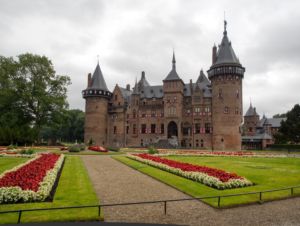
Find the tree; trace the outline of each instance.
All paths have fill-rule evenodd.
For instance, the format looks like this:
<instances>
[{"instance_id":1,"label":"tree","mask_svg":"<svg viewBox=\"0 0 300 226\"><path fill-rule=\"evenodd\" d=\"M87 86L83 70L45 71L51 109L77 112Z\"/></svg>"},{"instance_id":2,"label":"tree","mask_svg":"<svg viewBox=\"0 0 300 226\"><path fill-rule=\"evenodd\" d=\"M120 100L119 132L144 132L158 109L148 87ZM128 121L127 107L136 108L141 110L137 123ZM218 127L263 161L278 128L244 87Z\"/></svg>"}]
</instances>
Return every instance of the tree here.
<instances>
[{"instance_id":1,"label":"tree","mask_svg":"<svg viewBox=\"0 0 300 226\"><path fill-rule=\"evenodd\" d=\"M273 118L285 118L286 117L286 113L281 113L283 114L277 114L273 115Z\"/></svg>"},{"instance_id":2,"label":"tree","mask_svg":"<svg viewBox=\"0 0 300 226\"><path fill-rule=\"evenodd\" d=\"M0 57L0 131L0 141L2 144L12 142L27 142L35 139L39 140L40 131L42 126L49 125L57 120L57 116L68 106L66 99L67 90L66 86L70 84L70 78L67 76L56 75L51 61L46 57L27 53L18 56L18 62L12 58Z\"/></svg>"},{"instance_id":3,"label":"tree","mask_svg":"<svg viewBox=\"0 0 300 226\"><path fill-rule=\"evenodd\" d=\"M66 142L83 142L84 138L84 112L80 110L76 109L71 109L73 110L65 110L61 116L60 121L49 126L44 126L41 131L41 136L42 138L52 142L53 143L55 143L57 139L59 139Z\"/></svg>"},{"instance_id":4,"label":"tree","mask_svg":"<svg viewBox=\"0 0 300 226\"><path fill-rule=\"evenodd\" d=\"M276 141L276 143L288 143L286 142L293 143L300 143L300 105L296 104L293 108L293 109L287 112L286 117L287 117L286 121L282 121L278 133L275 137Z\"/></svg>"}]
</instances>

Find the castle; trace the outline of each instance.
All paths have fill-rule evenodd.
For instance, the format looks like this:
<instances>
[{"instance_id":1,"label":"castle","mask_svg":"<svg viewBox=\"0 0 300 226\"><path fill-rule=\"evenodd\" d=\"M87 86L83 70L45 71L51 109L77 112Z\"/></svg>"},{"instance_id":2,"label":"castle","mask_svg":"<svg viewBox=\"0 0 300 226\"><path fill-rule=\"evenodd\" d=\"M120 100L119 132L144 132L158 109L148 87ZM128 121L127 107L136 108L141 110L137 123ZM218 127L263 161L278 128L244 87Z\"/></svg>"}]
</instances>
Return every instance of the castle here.
<instances>
[{"instance_id":1,"label":"castle","mask_svg":"<svg viewBox=\"0 0 300 226\"><path fill-rule=\"evenodd\" d=\"M140 79L131 90L129 85L124 88L116 85L112 93L108 89L98 62L93 75L89 74L87 88L81 92L86 101L85 110L85 144L91 141L99 145L119 147L138 147L151 145L167 145L192 148L205 148L215 150L241 150L241 126L243 121L242 98L242 83L245 70L236 55L228 38L226 27L226 21L224 21L224 28L222 41L218 48L214 45L212 49L212 64L207 72L208 76L201 70L196 82L184 83L176 71L176 61L174 51L171 70L163 80L163 84L152 86L148 82L143 71Z\"/></svg>"}]
</instances>

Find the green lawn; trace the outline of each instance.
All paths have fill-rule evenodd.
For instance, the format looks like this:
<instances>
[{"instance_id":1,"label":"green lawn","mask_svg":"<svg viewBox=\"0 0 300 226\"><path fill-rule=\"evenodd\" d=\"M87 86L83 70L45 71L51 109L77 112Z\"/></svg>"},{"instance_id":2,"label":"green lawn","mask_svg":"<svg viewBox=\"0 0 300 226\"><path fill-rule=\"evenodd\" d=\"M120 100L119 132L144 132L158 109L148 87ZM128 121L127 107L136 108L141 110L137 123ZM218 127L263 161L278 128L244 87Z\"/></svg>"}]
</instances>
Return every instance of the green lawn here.
<instances>
[{"instance_id":1,"label":"green lawn","mask_svg":"<svg viewBox=\"0 0 300 226\"><path fill-rule=\"evenodd\" d=\"M97 205L99 202L82 161L79 156L66 156L64 167L58 185L53 202L14 204L0 204L0 211L16 210L25 209L46 208L70 206L91 205ZM21 223L27 222L66 221L98 220L98 208L88 208L86 209L60 210L26 212L22 213ZM10 168L26 160L19 158L0 158L0 174L6 169ZM7 223L16 223L18 218L18 213L11 213L9 214L0 214L0 223L4 224ZM103 215L101 215L102 219Z\"/></svg>"},{"instance_id":2,"label":"green lawn","mask_svg":"<svg viewBox=\"0 0 300 226\"><path fill-rule=\"evenodd\" d=\"M221 195L242 193L275 189L292 186L300 185L300 158L260 158L230 157L206 157L170 156L167 158L199 165L204 165L213 167L236 173L241 176L243 176L256 184L254 186L232 189L222 190L218 190L193 181L158 169L133 160L129 159L124 156L115 156L114 158L140 171L153 177L194 197L213 196ZM234 197L221 198L221 207L257 202L259 198L258 194L253 195L246 195ZM262 194L263 200L267 200L284 198L290 196L290 190ZM204 202L216 207L218 203L216 198L212 199L206 199ZM300 195L300 188L294 190L294 195Z\"/></svg>"}]
</instances>

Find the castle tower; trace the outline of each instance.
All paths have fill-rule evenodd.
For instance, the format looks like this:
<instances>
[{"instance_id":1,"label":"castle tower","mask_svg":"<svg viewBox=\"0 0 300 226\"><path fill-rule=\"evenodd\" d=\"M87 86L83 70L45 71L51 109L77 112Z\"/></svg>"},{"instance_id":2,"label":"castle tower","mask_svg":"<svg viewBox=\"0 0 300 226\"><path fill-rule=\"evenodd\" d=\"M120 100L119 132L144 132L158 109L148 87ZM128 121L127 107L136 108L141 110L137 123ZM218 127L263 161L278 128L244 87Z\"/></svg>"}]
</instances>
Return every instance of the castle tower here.
<instances>
[{"instance_id":1,"label":"castle tower","mask_svg":"<svg viewBox=\"0 0 300 226\"><path fill-rule=\"evenodd\" d=\"M213 46L213 62L208 72L208 76L211 81L212 91L212 115L213 133L212 140L213 150L229 150L236 151L241 150L241 131L240 127L242 122L243 115L242 110L242 80L244 76L245 69L241 64L235 54L227 35L226 25L228 24L224 20L224 27L223 38L218 50Z\"/></svg>"},{"instance_id":2,"label":"castle tower","mask_svg":"<svg viewBox=\"0 0 300 226\"><path fill-rule=\"evenodd\" d=\"M172 65L172 69L167 76L163 81L164 103L164 115L166 120L165 123L165 128L167 128L166 133L167 137L169 138L173 136L177 137L179 142L181 140L182 136L181 132L182 114L183 98L184 84L182 80L177 73L176 68L176 64L175 55L173 51Z\"/></svg>"},{"instance_id":3,"label":"castle tower","mask_svg":"<svg viewBox=\"0 0 300 226\"><path fill-rule=\"evenodd\" d=\"M86 89L82 91L83 98L86 100L85 110L84 141L87 145L91 139L95 145L107 145L108 124L107 114L108 116L108 102L112 94L108 89L106 85L105 81L98 62L98 63L92 77L90 73L88 76L88 85Z\"/></svg>"},{"instance_id":4,"label":"castle tower","mask_svg":"<svg viewBox=\"0 0 300 226\"><path fill-rule=\"evenodd\" d=\"M250 103L250 105L244 117L244 134L247 136L252 136L256 134L256 127L259 126L259 114L257 114L256 109L256 108L252 106L252 103Z\"/></svg>"}]
</instances>

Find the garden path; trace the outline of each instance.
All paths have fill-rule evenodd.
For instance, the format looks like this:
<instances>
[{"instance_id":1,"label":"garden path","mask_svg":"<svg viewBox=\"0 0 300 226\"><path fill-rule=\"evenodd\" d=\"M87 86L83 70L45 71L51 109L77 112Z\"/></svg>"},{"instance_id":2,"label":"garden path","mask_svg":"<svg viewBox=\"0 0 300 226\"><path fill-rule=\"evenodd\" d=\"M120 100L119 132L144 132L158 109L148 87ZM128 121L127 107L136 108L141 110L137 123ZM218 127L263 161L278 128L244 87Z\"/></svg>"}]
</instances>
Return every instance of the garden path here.
<instances>
[{"instance_id":1,"label":"garden path","mask_svg":"<svg viewBox=\"0 0 300 226\"><path fill-rule=\"evenodd\" d=\"M300 197L291 199L266 203L262 205L251 205L235 208L219 210L213 208L199 201L186 201L169 203L167 207L167 215L163 215L163 203L154 204L126 206L116 207L104 207L104 217L106 222L128 222L151 223L158 223L188 225L262 225L300 225ZM190 197L181 192L135 170L113 159L109 156L81 156L91 179L98 197L102 204L149 201L184 198Z\"/></svg>"}]
</instances>

